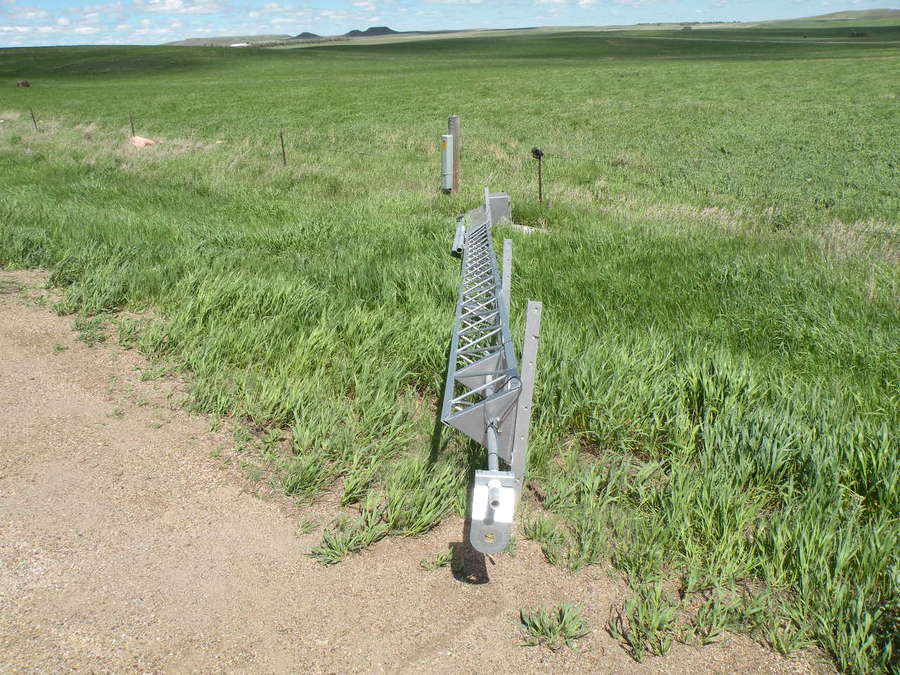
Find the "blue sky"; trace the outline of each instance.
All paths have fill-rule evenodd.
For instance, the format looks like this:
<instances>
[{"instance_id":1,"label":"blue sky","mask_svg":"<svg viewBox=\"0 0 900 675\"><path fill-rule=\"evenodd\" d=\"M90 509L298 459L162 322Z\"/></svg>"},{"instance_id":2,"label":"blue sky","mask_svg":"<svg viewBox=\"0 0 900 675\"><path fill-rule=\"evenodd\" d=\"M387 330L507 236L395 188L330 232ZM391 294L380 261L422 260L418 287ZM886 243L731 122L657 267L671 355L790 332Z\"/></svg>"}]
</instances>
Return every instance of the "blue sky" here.
<instances>
[{"instance_id":1,"label":"blue sky","mask_svg":"<svg viewBox=\"0 0 900 675\"><path fill-rule=\"evenodd\" d=\"M207 35L296 34L305 30L328 36L372 25L387 25L397 30L522 27L540 25L604 25L662 21L753 20L797 17L849 9L868 9L896 5L889 0L669 0L314 0L295 2L288 0L31 0L0 0L0 46L80 44L151 44Z\"/></svg>"}]
</instances>

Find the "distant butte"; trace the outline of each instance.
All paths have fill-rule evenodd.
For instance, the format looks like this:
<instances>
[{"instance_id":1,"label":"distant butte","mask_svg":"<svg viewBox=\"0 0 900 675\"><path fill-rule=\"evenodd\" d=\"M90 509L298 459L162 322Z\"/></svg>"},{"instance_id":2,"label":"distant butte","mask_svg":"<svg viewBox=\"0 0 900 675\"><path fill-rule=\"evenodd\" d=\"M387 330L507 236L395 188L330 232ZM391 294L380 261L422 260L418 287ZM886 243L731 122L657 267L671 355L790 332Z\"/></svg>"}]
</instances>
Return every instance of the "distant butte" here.
<instances>
[{"instance_id":1,"label":"distant butte","mask_svg":"<svg viewBox=\"0 0 900 675\"><path fill-rule=\"evenodd\" d=\"M352 30L346 33L345 36L350 37L357 37L378 36L395 34L398 32L386 26L373 26L364 31L356 30Z\"/></svg>"}]
</instances>

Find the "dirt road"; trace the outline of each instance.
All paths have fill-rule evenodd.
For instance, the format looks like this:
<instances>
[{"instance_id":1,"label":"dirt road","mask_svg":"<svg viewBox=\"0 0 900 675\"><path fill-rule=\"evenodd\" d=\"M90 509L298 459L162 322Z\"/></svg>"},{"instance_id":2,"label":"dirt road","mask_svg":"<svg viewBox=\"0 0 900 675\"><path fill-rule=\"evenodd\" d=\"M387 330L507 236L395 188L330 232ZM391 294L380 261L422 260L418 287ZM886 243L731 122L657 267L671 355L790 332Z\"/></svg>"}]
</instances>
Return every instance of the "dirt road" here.
<instances>
[{"instance_id":1,"label":"dirt road","mask_svg":"<svg viewBox=\"0 0 900 675\"><path fill-rule=\"evenodd\" d=\"M184 672L581 672L808 672L803 662L784 659L741 637L704 649L676 646L668 657L636 664L603 629L611 611L625 596L624 585L602 568L573 576L547 565L531 542L520 542L517 557L501 556L486 568L490 583L472 584L457 580L448 568L426 573L417 562L462 539L458 518L419 539L390 539L340 565L325 568L306 555L322 533L297 534L298 510L286 500L249 495L240 473L214 456L231 441L227 434L210 432L210 421L179 409L177 382L141 382L140 371L148 366L136 353L111 345L88 347L77 340L70 317L59 317L29 298L44 281L38 272L0 272L0 672L121 671ZM518 609L567 599L585 603L593 632L582 641L583 652L519 647ZM305 514L326 522L328 508L314 507Z\"/></svg>"}]
</instances>

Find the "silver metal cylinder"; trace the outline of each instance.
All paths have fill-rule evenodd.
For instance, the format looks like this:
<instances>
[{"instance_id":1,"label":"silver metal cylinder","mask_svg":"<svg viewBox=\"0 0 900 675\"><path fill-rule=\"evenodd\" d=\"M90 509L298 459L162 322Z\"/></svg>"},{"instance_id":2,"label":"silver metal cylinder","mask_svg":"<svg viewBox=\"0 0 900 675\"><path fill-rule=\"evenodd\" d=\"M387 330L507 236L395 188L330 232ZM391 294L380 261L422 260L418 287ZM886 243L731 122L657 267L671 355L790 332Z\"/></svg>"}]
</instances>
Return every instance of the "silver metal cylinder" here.
<instances>
[{"instance_id":1,"label":"silver metal cylinder","mask_svg":"<svg viewBox=\"0 0 900 675\"><path fill-rule=\"evenodd\" d=\"M451 254L460 257L463 251L465 240L465 219L461 217L458 221L454 238L451 249Z\"/></svg>"},{"instance_id":2,"label":"silver metal cylinder","mask_svg":"<svg viewBox=\"0 0 900 675\"><path fill-rule=\"evenodd\" d=\"M496 427L492 424L487 427L487 455L488 471L499 471L498 441L498 436Z\"/></svg>"},{"instance_id":3,"label":"silver metal cylinder","mask_svg":"<svg viewBox=\"0 0 900 675\"><path fill-rule=\"evenodd\" d=\"M448 193L452 192L453 184L453 136L450 134L445 134L441 136L441 187L443 192Z\"/></svg>"},{"instance_id":4,"label":"silver metal cylinder","mask_svg":"<svg viewBox=\"0 0 900 675\"><path fill-rule=\"evenodd\" d=\"M488 503L491 509L495 510L499 508L501 503L500 500L500 491L502 486L499 480L492 480L488 482Z\"/></svg>"}]
</instances>

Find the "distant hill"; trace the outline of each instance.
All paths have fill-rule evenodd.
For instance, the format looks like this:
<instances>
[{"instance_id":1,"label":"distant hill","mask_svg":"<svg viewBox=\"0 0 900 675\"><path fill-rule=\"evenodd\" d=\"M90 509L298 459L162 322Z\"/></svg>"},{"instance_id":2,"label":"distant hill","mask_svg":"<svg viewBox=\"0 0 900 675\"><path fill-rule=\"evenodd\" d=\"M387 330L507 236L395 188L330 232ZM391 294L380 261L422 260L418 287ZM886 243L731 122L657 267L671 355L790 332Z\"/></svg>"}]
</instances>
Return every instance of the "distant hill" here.
<instances>
[{"instance_id":1,"label":"distant hill","mask_svg":"<svg viewBox=\"0 0 900 675\"><path fill-rule=\"evenodd\" d=\"M370 27L364 31L356 30L352 30L346 33L345 36L350 37L363 37L380 36L396 34L399 32L385 26L377 26L375 27Z\"/></svg>"},{"instance_id":2,"label":"distant hill","mask_svg":"<svg viewBox=\"0 0 900 675\"><path fill-rule=\"evenodd\" d=\"M229 46L233 44L249 44L268 43L288 39L292 36L286 35L252 35L250 36L223 36L200 38L193 38L167 43L168 46Z\"/></svg>"},{"instance_id":3,"label":"distant hill","mask_svg":"<svg viewBox=\"0 0 900 675\"><path fill-rule=\"evenodd\" d=\"M853 10L836 12L809 17L787 20L779 20L762 22L766 25L790 27L822 27L831 26L835 27L857 25L861 26L888 25L900 25L900 9L874 9L872 10Z\"/></svg>"},{"instance_id":4,"label":"distant hill","mask_svg":"<svg viewBox=\"0 0 900 675\"><path fill-rule=\"evenodd\" d=\"M900 19L900 9L874 9L872 10L855 10L836 12L810 17L809 20L826 21L839 21L856 20L879 19Z\"/></svg>"},{"instance_id":5,"label":"distant hill","mask_svg":"<svg viewBox=\"0 0 900 675\"><path fill-rule=\"evenodd\" d=\"M387 26L371 26L365 30L351 30L341 36L325 37L307 31L294 36L286 35L265 35L192 38L166 44L180 46L226 46L245 43L256 46L306 46L323 43L338 43L349 39L394 36L438 35L448 33L469 34L473 32L464 30L397 31ZM779 20L748 23L734 22L715 22L692 24L704 27L759 27L766 26L782 28L817 28L828 27L835 28L857 26L900 25L900 9L885 8L881 9L840 11L816 16L787 20ZM675 24L654 24L614 27L620 30L627 30L647 28L665 28L671 26L674 30L689 23ZM487 33L511 31L540 30L534 27L514 29L485 29Z\"/></svg>"}]
</instances>

